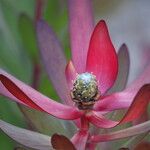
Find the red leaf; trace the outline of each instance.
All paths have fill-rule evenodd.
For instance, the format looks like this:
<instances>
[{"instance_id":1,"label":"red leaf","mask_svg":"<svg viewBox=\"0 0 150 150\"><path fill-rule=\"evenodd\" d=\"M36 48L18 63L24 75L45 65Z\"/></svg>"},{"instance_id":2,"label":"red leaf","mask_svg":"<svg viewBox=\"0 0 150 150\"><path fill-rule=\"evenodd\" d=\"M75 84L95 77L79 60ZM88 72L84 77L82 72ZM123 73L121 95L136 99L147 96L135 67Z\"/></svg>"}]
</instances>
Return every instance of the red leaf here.
<instances>
[{"instance_id":1,"label":"red leaf","mask_svg":"<svg viewBox=\"0 0 150 150\"><path fill-rule=\"evenodd\" d=\"M67 106L52 100L49 98L43 95L29 86L18 80L9 74L5 72L2 70L0 70L0 93L5 96L7 96L13 100L14 100L25 105L38 110L44 111L54 116L62 119L71 120L75 119L80 118L83 113L77 109L73 107Z\"/></svg>"},{"instance_id":2,"label":"red leaf","mask_svg":"<svg viewBox=\"0 0 150 150\"><path fill-rule=\"evenodd\" d=\"M99 82L99 88L102 94L106 92L114 83L115 80L117 76L118 68L118 64L117 55L111 41L106 24L102 19L96 26L92 35L90 43L89 48L87 59L87 69L86 69L88 72L92 72L95 76L96 74L97 79Z\"/></svg>"},{"instance_id":3,"label":"red leaf","mask_svg":"<svg viewBox=\"0 0 150 150\"><path fill-rule=\"evenodd\" d=\"M142 142L136 146L134 150L150 150L150 143L148 142Z\"/></svg>"},{"instance_id":4,"label":"red leaf","mask_svg":"<svg viewBox=\"0 0 150 150\"><path fill-rule=\"evenodd\" d=\"M77 75L78 75L76 70L72 62L73 61L69 61L69 62L66 67L65 73L68 85L71 90L73 86L73 81L76 79Z\"/></svg>"},{"instance_id":5,"label":"red leaf","mask_svg":"<svg viewBox=\"0 0 150 150\"><path fill-rule=\"evenodd\" d=\"M21 100L22 102L26 104L32 108L42 111L44 111L42 108L37 105L23 92L9 79L5 76L1 74L0 75L0 80L3 84L8 90L9 92L13 94L16 98Z\"/></svg>"},{"instance_id":6,"label":"red leaf","mask_svg":"<svg viewBox=\"0 0 150 150\"><path fill-rule=\"evenodd\" d=\"M54 134L51 139L51 143L54 149L59 150L76 150L74 146L70 140L66 137L62 135Z\"/></svg>"},{"instance_id":7,"label":"red leaf","mask_svg":"<svg viewBox=\"0 0 150 150\"><path fill-rule=\"evenodd\" d=\"M124 117L123 117L121 121L117 122L119 121L114 121L104 118L101 114L101 113L94 111L91 113L87 115L88 120L92 123L98 127L109 128L113 127L122 123L126 123L127 122L132 121L140 117L145 111L147 107L150 100L150 84L147 84L145 85L139 90L134 99L132 103Z\"/></svg>"},{"instance_id":8,"label":"red leaf","mask_svg":"<svg viewBox=\"0 0 150 150\"><path fill-rule=\"evenodd\" d=\"M145 111L147 107L150 100L150 84L147 84L143 86L138 92L133 101L133 102L129 108L126 114L122 120L121 123L128 122L136 119L140 117Z\"/></svg>"}]
</instances>

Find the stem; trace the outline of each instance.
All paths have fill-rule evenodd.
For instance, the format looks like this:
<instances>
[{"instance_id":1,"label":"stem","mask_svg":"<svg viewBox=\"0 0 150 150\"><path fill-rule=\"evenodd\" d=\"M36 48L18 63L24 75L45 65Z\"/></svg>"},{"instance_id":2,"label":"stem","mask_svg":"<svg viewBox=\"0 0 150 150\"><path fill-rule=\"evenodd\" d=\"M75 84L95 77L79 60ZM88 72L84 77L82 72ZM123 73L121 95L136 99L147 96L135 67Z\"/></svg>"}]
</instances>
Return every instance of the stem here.
<instances>
[{"instance_id":1,"label":"stem","mask_svg":"<svg viewBox=\"0 0 150 150\"><path fill-rule=\"evenodd\" d=\"M43 9L44 0L36 0L35 13L35 22L37 22L40 18L41 20Z\"/></svg>"},{"instance_id":2,"label":"stem","mask_svg":"<svg viewBox=\"0 0 150 150\"><path fill-rule=\"evenodd\" d=\"M40 65L35 61L33 64L33 71L32 82L32 86L34 89L38 89L40 76L41 72L40 74Z\"/></svg>"},{"instance_id":3,"label":"stem","mask_svg":"<svg viewBox=\"0 0 150 150\"><path fill-rule=\"evenodd\" d=\"M86 148L86 150L95 150L97 143L87 143Z\"/></svg>"},{"instance_id":4,"label":"stem","mask_svg":"<svg viewBox=\"0 0 150 150\"><path fill-rule=\"evenodd\" d=\"M89 122L85 115L84 114L81 118L81 130L86 130L86 132L89 128Z\"/></svg>"}]
</instances>

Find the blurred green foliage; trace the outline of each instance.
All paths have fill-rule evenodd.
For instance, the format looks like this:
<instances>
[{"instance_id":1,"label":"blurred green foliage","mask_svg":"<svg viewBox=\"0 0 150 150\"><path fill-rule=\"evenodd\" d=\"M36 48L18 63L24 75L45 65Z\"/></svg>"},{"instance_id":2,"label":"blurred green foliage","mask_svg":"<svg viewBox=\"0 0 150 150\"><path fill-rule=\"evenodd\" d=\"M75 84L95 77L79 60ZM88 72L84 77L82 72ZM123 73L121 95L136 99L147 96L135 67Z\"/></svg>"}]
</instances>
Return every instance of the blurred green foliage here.
<instances>
[{"instance_id":1,"label":"blurred green foliage","mask_svg":"<svg viewBox=\"0 0 150 150\"><path fill-rule=\"evenodd\" d=\"M30 0L22 1L1 0L0 0L0 52L0 67L5 69L9 71L21 79L29 83L30 81L30 75L31 69L30 62L25 53L20 42L20 39L18 29L18 17L21 12L24 12L31 16L32 14L32 10L35 2ZM1 119L5 120L12 123L13 124L23 127L25 127L25 124L23 116L15 103L9 102L11 101L6 100L6 98L0 97L1 104L0 105L0 115ZM0 149L12 150L16 143L15 143L5 135L1 132L0 133Z\"/></svg>"},{"instance_id":2,"label":"blurred green foliage","mask_svg":"<svg viewBox=\"0 0 150 150\"><path fill-rule=\"evenodd\" d=\"M34 19L35 7L36 0L0 0L0 67L4 69L26 83L31 84L32 82L32 75L34 66L34 62L41 63L39 55L38 47L36 42L35 29ZM56 121L55 119L49 116L39 112L20 106L18 107L16 103L10 101L4 97L0 96L0 118L10 123L20 127L28 128L31 122L32 123L34 130L38 130L38 131L49 135L54 133L58 128L60 133L64 134L64 126L65 122ZM44 8L43 18L47 20L54 30L58 36L65 50L66 54L69 59L70 53L67 52L69 48L68 42L67 21L67 14L66 3L59 0L53 1L46 1ZM43 68L40 81L39 91L51 97L51 98L59 100ZM11 150L16 146L16 143L0 131L0 149ZM27 117L29 125L26 123L23 115L19 108L20 107L21 109Z\"/></svg>"},{"instance_id":3,"label":"blurred green foliage","mask_svg":"<svg viewBox=\"0 0 150 150\"><path fill-rule=\"evenodd\" d=\"M27 15L23 14L21 15L20 15L18 23L19 25L18 24L20 34L22 41L23 44L32 60L38 59L38 55L37 50L38 50L36 41L35 28L33 22L34 21L30 19Z\"/></svg>"}]
</instances>

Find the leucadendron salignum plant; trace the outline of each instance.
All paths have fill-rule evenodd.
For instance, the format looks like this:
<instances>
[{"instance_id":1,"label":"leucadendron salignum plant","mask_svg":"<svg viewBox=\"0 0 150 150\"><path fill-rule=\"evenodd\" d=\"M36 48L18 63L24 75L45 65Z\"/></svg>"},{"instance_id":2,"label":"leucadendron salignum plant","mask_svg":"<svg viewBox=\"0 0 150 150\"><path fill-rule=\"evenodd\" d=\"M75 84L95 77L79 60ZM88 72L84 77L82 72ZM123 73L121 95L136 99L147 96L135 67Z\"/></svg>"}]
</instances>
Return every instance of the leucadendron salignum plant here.
<instances>
[{"instance_id":1,"label":"leucadendron salignum plant","mask_svg":"<svg viewBox=\"0 0 150 150\"><path fill-rule=\"evenodd\" d=\"M62 102L62 103L57 102L45 96L29 86L14 77L0 68L0 93L5 96L21 104L29 107L49 114L59 119L70 120L75 124L77 130L73 137L66 137L62 135L54 134L51 139L50 137L38 133L13 126L1 120L0 123L0 128L11 137L18 142L28 147L43 150L54 149L64 149L91 150L96 149L97 143L110 141L132 136L148 132L150 129L150 121L146 121L143 123L136 125L117 131L100 134L97 130L112 128L124 123L131 122L141 117L146 110L150 99L150 66L149 64L141 76L124 90L120 92L111 93L110 89L115 87L115 83L117 76L122 78L123 82L119 81L125 86L128 74L128 67L123 71L120 67L118 71L118 62L123 56L126 57L124 64L129 65L128 50L124 44L120 49L118 55L111 41L107 26L104 20L101 20L94 26L91 4L91 0L69 0L68 6L69 8L69 28L71 48L71 60L67 63L61 46L55 34L49 26L44 20L38 19L36 24L37 38L42 59L48 74ZM127 110L122 119L118 121L116 121L106 117L106 115L113 111L125 109ZM89 130L94 127L96 127L93 130Z\"/></svg>"}]
</instances>

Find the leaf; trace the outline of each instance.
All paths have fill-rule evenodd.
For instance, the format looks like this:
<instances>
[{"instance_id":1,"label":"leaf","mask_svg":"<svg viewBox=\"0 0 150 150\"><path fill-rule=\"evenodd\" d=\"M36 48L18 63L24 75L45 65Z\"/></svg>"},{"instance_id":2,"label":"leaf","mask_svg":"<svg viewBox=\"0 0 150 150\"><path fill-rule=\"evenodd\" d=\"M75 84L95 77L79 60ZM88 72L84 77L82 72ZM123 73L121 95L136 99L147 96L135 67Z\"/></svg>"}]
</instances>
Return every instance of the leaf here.
<instances>
[{"instance_id":1,"label":"leaf","mask_svg":"<svg viewBox=\"0 0 150 150\"><path fill-rule=\"evenodd\" d=\"M2 83L2 84L0 83L0 93L5 96L9 97L13 100L14 100L31 108L32 108L46 112L56 117L59 117L65 119L69 119L71 120L79 118L82 114L82 112L78 110L74 107L70 107L57 102L52 100L45 96L40 93L29 86L18 80L14 77L4 71L0 69L0 80Z\"/></svg>"},{"instance_id":2,"label":"leaf","mask_svg":"<svg viewBox=\"0 0 150 150\"><path fill-rule=\"evenodd\" d=\"M92 34L90 42L89 47L87 58L86 69L87 72L92 72L96 77L99 82L99 89L101 93L102 94L103 94L109 89L112 87L116 79L118 71L118 60L116 52L110 38L107 26L104 20L100 20L97 24Z\"/></svg>"},{"instance_id":3,"label":"leaf","mask_svg":"<svg viewBox=\"0 0 150 150\"><path fill-rule=\"evenodd\" d=\"M148 142L142 142L136 146L134 150L150 150L150 143Z\"/></svg>"},{"instance_id":4,"label":"leaf","mask_svg":"<svg viewBox=\"0 0 150 150\"><path fill-rule=\"evenodd\" d=\"M92 142L101 142L115 140L128 137L137 135L148 132L150 129L150 121L146 121L146 122L140 124L124 129L117 131L104 134L92 136L91 141Z\"/></svg>"},{"instance_id":5,"label":"leaf","mask_svg":"<svg viewBox=\"0 0 150 150\"><path fill-rule=\"evenodd\" d=\"M38 43L40 51L41 56L46 70L51 81L55 89L62 101L63 102L68 104L72 104L72 101L69 95L69 91L66 80L65 75L66 59L64 55L63 50L60 43L55 34L49 25L44 21L40 20L37 24L37 35Z\"/></svg>"},{"instance_id":6,"label":"leaf","mask_svg":"<svg viewBox=\"0 0 150 150\"><path fill-rule=\"evenodd\" d=\"M36 39L35 30L34 25L32 21L27 15L23 14L21 16L20 14L19 21L19 29L22 40L23 43L29 55L32 59L36 59L37 61L38 57L38 51Z\"/></svg>"},{"instance_id":7,"label":"leaf","mask_svg":"<svg viewBox=\"0 0 150 150\"><path fill-rule=\"evenodd\" d=\"M75 127L69 122L68 121L66 122L62 120L57 119L53 117L48 114L44 113L34 110L32 110L26 107L20 105L21 107L21 111L22 111L24 115L27 120L28 124L31 128L31 129L35 129L34 130L44 134L50 133L48 134L51 135L57 132L60 134L65 134L65 133L69 136L70 136L74 133L75 129Z\"/></svg>"},{"instance_id":8,"label":"leaf","mask_svg":"<svg viewBox=\"0 0 150 150\"><path fill-rule=\"evenodd\" d=\"M51 143L54 149L55 148L57 150L76 150L74 146L70 140L66 137L62 135L54 134L51 139Z\"/></svg>"},{"instance_id":9,"label":"leaf","mask_svg":"<svg viewBox=\"0 0 150 150\"><path fill-rule=\"evenodd\" d=\"M86 61L88 50L90 40L94 25L94 21L92 11L92 4L91 0L82 1L74 0L70 0L68 1L69 15L69 28L71 48L72 56L72 60L78 73L82 73L85 72L86 65Z\"/></svg>"},{"instance_id":10,"label":"leaf","mask_svg":"<svg viewBox=\"0 0 150 150\"><path fill-rule=\"evenodd\" d=\"M1 120L0 121L0 129L4 132L10 137L16 141L22 144L23 145L28 147L33 148L40 150L42 149L43 150L48 150L52 149L50 142L50 137L42 134L31 131L24 129L20 128L5 122Z\"/></svg>"},{"instance_id":11,"label":"leaf","mask_svg":"<svg viewBox=\"0 0 150 150\"><path fill-rule=\"evenodd\" d=\"M119 50L118 55L118 66L119 64L118 73L117 80L116 80L114 85L113 86L110 90L109 93L113 93L115 92L124 90L124 89L126 86L128 78L129 72L130 63L129 56L129 52L127 46L124 44L123 43Z\"/></svg>"}]
</instances>

